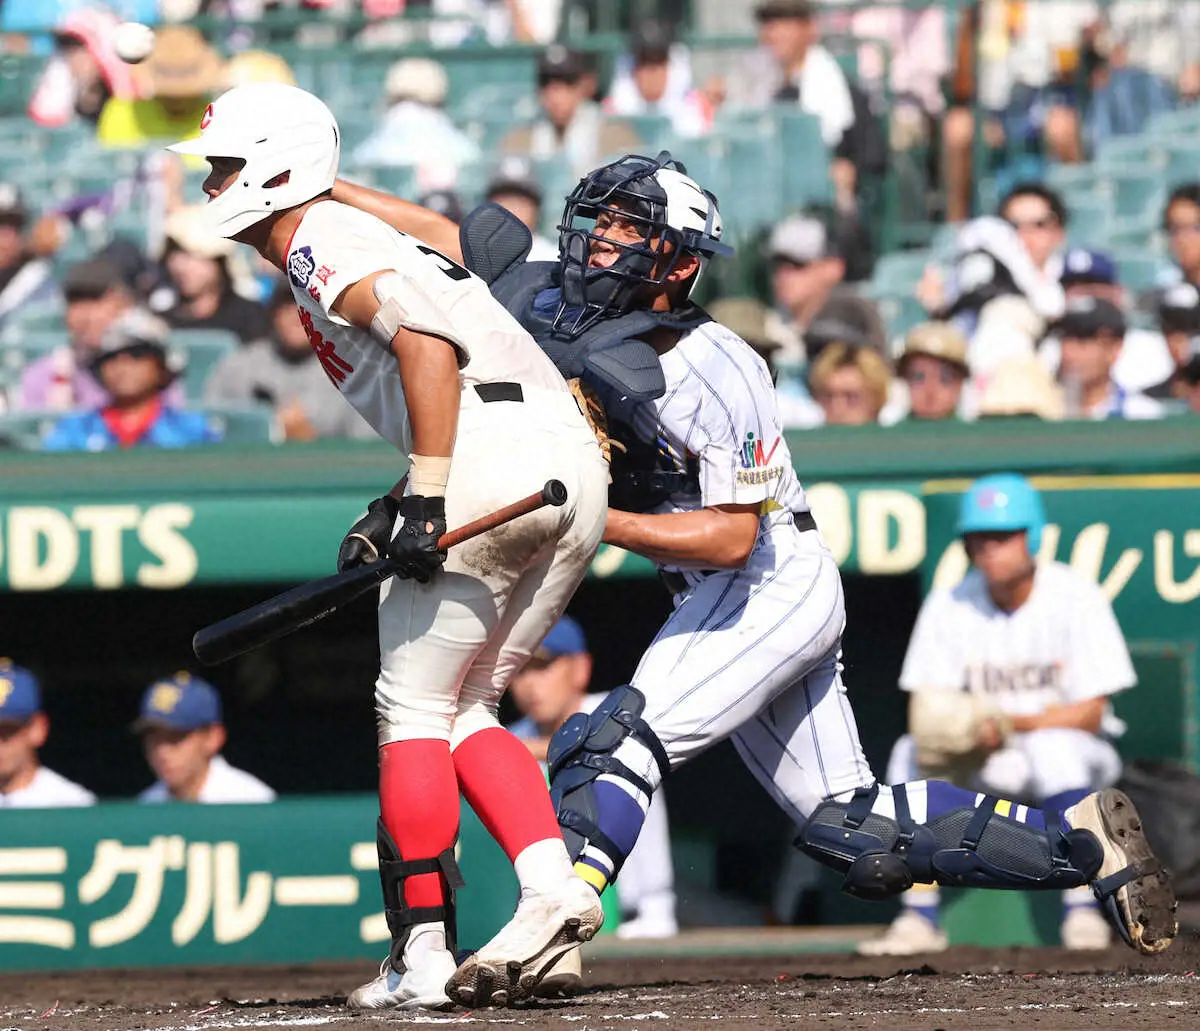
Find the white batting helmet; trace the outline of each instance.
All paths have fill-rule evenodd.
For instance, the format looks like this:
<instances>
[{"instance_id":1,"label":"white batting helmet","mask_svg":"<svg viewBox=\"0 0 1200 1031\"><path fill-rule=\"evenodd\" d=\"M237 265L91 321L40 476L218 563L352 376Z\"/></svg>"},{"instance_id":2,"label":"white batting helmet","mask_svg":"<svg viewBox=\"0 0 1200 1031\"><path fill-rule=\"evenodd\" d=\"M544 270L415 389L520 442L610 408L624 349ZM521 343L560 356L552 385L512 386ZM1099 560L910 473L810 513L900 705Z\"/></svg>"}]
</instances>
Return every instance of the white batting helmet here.
<instances>
[{"instance_id":1,"label":"white batting helmet","mask_svg":"<svg viewBox=\"0 0 1200 1031\"><path fill-rule=\"evenodd\" d=\"M245 163L234 183L207 204L204 210L217 232L229 238L269 216L305 202L331 189L335 180L340 156L340 131L332 112L319 98L299 88L278 83L248 83L226 91L205 109L199 137L168 146L175 153L205 157L241 158Z\"/></svg>"}]
</instances>

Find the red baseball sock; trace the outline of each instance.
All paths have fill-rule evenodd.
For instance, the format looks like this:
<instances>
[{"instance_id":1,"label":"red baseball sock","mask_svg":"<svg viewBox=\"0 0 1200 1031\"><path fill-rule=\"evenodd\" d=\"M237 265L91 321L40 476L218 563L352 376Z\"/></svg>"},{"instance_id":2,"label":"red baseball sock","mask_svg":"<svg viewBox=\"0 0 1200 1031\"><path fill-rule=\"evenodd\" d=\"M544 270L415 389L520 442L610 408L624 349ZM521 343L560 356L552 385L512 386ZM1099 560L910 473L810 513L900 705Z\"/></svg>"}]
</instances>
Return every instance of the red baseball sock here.
<instances>
[{"instance_id":1,"label":"red baseball sock","mask_svg":"<svg viewBox=\"0 0 1200 1031\"><path fill-rule=\"evenodd\" d=\"M542 771L524 743L502 728L495 727L472 734L453 751L453 762L462 794L512 862L529 845L550 838L561 839L561 834Z\"/></svg>"},{"instance_id":2,"label":"red baseball sock","mask_svg":"<svg viewBox=\"0 0 1200 1031\"><path fill-rule=\"evenodd\" d=\"M454 845L459 826L459 798L454 766L447 741L434 739L416 739L387 744L380 748L380 806L382 819L403 859L431 859ZM439 906L446 900L446 888L441 873L412 875L405 882L405 901L412 907Z\"/></svg>"}]
</instances>

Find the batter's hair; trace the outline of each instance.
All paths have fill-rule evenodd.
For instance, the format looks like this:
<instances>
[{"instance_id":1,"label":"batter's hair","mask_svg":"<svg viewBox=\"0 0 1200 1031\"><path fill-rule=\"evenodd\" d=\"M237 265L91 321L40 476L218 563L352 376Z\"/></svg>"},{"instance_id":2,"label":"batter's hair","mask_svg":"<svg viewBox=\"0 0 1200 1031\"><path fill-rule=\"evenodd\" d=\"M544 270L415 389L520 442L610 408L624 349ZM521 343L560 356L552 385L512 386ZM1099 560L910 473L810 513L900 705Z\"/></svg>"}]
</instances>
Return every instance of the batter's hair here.
<instances>
[{"instance_id":1,"label":"batter's hair","mask_svg":"<svg viewBox=\"0 0 1200 1031\"><path fill-rule=\"evenodd\" d=\"M1045 201L1061 226L1066 227L1068 223L1069 212L1062 198L1057 192L1041 183L1034 181L1024 181L1016 184L1008 191L998 205L997 212L1003 219L1007 209L1012 200L1022 196L1033 196L1038 197Z\"/></svg>"},{"instance_id":2,"label":"batter's hair","mask_svg":"<svg viewBox=\"0 0 1200 1031\"><path fill-rule=\"evenodd\" d=\"M886 403L891 376L887 363L879 353L871 348L855 347L843 342L833 342L824 347L814 362L809 377L810 388L815 397L826 387L831 376L837 371L847 368L853 368L858 370L871 397L876 418Z\"/></svg>"}]
</instances>

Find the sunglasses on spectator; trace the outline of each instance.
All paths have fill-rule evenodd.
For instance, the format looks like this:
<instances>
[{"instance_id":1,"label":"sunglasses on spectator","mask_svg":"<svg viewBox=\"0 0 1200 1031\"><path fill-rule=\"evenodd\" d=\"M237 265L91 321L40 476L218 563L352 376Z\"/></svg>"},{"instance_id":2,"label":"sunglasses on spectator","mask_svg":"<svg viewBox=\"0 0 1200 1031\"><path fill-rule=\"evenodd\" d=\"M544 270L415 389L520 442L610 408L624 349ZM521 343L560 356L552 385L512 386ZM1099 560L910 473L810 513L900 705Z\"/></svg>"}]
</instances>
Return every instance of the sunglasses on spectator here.
<instances>
[{"instance_id":1,"label":"sunglasses on spectator","mask_svg":"<svg viewBox=\"0 0 1200 1031\"><path fill-rule=\"evenodd\" d=\"M941 384L947 386L958 382L961 377L956 369L943 365L937 370L936 377ZM932 374L924 370L911 370L905 374L906 381L913 384L921 384L932 378Z\"/></svg>"},{"instance_id":2,"label":"sunglasses on spectator","mask_svg":"<svg viewBox=\"0 0 1200 1031\"><path fill-rule=\"evenodd\" d=\"M1029 229L1045 230L1058 227L1059 223L1057 218L1053 214L1049 214L1040 218L1018 221L1010 219L1006 220L1015 229L1019 231Z\"/></svg>"}]
</instances>

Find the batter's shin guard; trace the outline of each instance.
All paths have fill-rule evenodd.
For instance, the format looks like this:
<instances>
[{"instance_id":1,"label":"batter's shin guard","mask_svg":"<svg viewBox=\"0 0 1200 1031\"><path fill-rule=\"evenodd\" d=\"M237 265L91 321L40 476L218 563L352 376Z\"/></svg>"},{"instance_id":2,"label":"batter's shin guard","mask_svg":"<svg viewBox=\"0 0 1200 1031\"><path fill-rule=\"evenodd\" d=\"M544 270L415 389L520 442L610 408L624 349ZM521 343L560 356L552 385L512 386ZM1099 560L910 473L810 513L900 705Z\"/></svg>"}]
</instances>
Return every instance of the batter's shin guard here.
<instances>
[{"instance_id":1,"label":"batter's shin guard","mask_svg":"<svg viewBox=\"0 0 1200 1031\"><path fill-rule=\"evenodd\" d=\"M443 922L447 949L455 955L457 947L455 892L465 884L455 858L452 846L432 859L403 860L381 817L377 826L377 846L381 884L387 924L392 938L390 957L393 969L403 971L403 953L414 923ZM446 884L446 900L442 905L427 907L409 907L405 900L404 884L409 876L435 873L444 877Z\"/></svg>"},{"instance_id":2,"label":"batter's shin guard","mask_svg":"<svg viewBox=\"0 0 1200 1031\"><path fill-rule=\"evenodd\" d=\"M1103 853L1097 838L1088 831L1060 831L1057 819L1047 819L1052 829L1044 830L994 815L999 799L987 795L978 808L963 807L944 813L923 826L912 821L903 784L892 787L897 819L870 812L880 786L857 790L850 802L828 801L820 804L804 825L795 843L803 852L845 874L843 891L865 899L882 899L906 890L915 882L999 889L1068 889L1089 883L1100 869Z\"/></svg>"},{"instance_id":3,"label":"batter's shin guard","mask_svg":"<svg viewBox=\"0 0 1200 1031\"><path fill-rule=\"evenodd\" d=\"M589 844L606 855L614 866L610 881L615 879L627 855L600 826L594 782L602 773L622 779L647 796L653 795L653 786L614 757L613 753L626 738L633 737L652 754L663 778L669 771L669 758L653 731L641 717L645 704L644 696L635 688L626 685L616 688L591 714L579 713L568 719L551 740L548 750L551 796L568 851L574 863Z\"/></svg>"}]
</instances>

